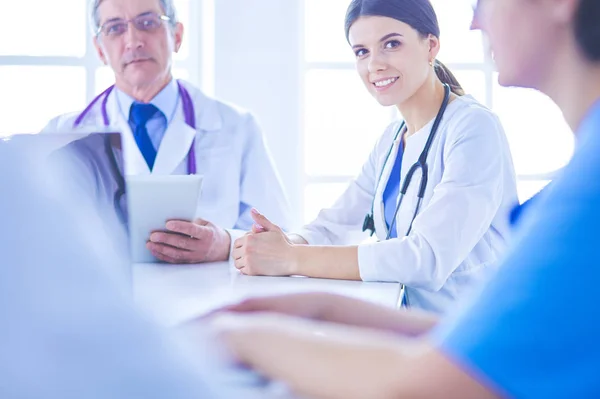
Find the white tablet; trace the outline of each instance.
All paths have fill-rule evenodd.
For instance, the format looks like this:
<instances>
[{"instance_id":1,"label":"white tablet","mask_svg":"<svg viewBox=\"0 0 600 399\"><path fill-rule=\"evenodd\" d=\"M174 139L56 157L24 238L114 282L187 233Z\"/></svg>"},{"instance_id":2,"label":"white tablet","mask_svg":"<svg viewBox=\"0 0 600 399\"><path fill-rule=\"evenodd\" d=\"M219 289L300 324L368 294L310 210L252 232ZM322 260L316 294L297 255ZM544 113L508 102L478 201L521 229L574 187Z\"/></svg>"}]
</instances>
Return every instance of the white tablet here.
<instances>
[{"instance_id":1,"label":"white tablet","mask_svg":"<svg viewBox=\"0 0 600 399\"><path fill-rule=\"evenodd\" d=\"M201 193L202 176L196 175L170 175L164 176L158 175L127 176L127 202L131 257L134 263L153 263L158 261L146 247L146 245L152 232L165 230L167 220L184 220L191 221L196 218L196 213Z\"/></svg>"}]
</instances>

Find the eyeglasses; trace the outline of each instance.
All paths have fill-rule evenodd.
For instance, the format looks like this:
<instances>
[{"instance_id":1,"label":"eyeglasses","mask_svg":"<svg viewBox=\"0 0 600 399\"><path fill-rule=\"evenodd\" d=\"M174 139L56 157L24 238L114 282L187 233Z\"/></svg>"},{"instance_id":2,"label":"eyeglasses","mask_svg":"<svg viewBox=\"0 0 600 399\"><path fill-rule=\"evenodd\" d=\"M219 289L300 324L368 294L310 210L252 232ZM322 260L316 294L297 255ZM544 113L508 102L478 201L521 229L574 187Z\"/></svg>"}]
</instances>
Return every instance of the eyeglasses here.
<instances>
[{"instance_id":1,"label":"eyeglasses","mask_svg":"<svg viewBox=\"0 0 600 399\"><path fill-rule=\"evenodd\" d=\"M96 35L100 35L101 34L107 37L117 37L123 35L128 29L129 22L132 22L136 29L143 32L152 32L159 29L165 21L171 21L171 18L165 15L160 15L153 13L145 13L129 20L119 19L113 19L106 22L97 30Z\"/></svg>"}]
</instances>

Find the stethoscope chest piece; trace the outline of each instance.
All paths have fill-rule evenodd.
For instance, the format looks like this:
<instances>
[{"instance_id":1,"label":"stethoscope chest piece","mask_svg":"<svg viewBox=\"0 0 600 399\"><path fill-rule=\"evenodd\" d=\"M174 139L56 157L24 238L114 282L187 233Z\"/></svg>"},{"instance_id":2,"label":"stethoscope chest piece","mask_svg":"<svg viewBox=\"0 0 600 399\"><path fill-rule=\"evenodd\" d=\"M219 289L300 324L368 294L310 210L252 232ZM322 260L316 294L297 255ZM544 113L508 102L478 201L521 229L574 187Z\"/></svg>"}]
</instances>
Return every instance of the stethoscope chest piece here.
<instances>
[{"instance_id":1,"label":"stethoscope chest piece","mask_svg":"<svg viewBox=\"0 0 600 399\"><path fill-rule=\"evenodd\" d=\"M374 215L370 213L366 215L363 223L362 231L365 232L368 230L370 231L370 237L371 235L372 237L375 232L375 224Z\"/></svg>"}]
</instances>

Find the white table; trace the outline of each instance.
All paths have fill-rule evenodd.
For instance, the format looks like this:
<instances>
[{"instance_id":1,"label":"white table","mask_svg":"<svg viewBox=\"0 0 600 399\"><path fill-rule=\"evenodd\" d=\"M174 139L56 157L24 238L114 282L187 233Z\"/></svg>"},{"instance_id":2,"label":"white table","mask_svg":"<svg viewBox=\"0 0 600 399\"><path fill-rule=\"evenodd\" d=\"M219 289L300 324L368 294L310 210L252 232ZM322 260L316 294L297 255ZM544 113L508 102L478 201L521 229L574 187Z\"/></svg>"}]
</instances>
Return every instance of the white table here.
<instances>
[{"instance_id":1,"label":"white table","mask_svg":"<svg viewBox=\"0 0 600 399\"><path fill-rule=\"evenodd\" d=\"M133 281L134 297L139 306L158 322L167 326L173 326L224 305L236 302L249 297L316 291L334 293L355 297L390 307L397 307L400 289L399 283L370 283L351 281L316 279L301 277L254 277L242 275L228 262L200 265L137 264L133 266ZM274 394L272 389L277 383L265 386L247 386L243 384L238 387L243 393L235 395L239 397L269 399L298 399L285 390L281 393ZM218 375L227 379L221 385L231 387L238 385L240 372L230 369ZM244 382L248 377L242 372Z\"/></svg>"},{"instance_id":2,"label":"white table","mask_svg":"<svg viewBox=\"0 0 600 399\"><path fill-rule=\"evenodd\" d=\"M301 277L254 277L242 275L228 262L199 265L136 264L133 268L133 278L134 296L139 305L159 322L168 325L174 325L224 305L250 297L316 291L334 293L355 297L390 307L397 307L400 288L397 283L371 283L351 281L316 279Z\"/></svg>"}]
</instances>

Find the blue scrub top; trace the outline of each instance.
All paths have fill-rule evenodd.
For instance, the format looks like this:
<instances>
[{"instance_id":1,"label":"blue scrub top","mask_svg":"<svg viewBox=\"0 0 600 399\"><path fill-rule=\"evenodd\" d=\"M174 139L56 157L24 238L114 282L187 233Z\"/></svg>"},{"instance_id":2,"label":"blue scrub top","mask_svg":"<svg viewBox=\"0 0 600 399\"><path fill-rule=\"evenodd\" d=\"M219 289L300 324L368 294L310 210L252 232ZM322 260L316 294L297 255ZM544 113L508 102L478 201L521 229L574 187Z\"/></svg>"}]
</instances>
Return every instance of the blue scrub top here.
<instances>
[{"instance_id":1,"label":"blue scrub top","mask_svg":"<svg viewBox=\"0 0 600 399\"><path fill-rule=\"evenodd\" d=\"M393 167L386 186L382 196L384 207L384 214L386 225L388 229L390 238L396 238L398 237L395 219L400 190L401 170L404 148L403 137L401 134L396 156Z\"/></svg>"},{"instance_id":2,"label":"blue scrub top","mask_svg":"<svg viewBox=\"0 0 600 399\"><path fill-rule=\"evenodd\" d=\"M578 143L573 159L557 179L520 213L517 230L512 249L505 259L496 277L484 291L448 323L440 325L433 336L440 350L477 379L499 393L518 398L600 398L600 392L600 251L600 132L600 101L586 117L577 134Z\"/></svg>"}]
</instances>

